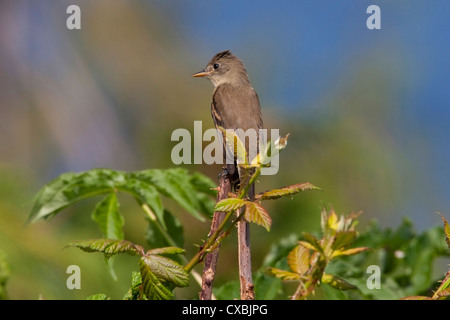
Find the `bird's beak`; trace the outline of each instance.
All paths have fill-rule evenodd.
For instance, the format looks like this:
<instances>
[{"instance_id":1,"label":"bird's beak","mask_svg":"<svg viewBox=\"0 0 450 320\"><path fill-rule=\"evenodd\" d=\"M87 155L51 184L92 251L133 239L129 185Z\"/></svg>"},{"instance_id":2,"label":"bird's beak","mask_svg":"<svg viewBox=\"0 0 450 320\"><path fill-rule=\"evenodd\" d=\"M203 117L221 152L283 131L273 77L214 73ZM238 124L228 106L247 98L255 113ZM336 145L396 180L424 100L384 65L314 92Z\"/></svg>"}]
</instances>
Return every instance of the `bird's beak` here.
<instances>
[{"instance_id":1,"label":"bird's beak","mask_svg":"<svg viewBox=\"0 0 450 320\"><path fill-rule=\"evenodd\" d=\"M213 72L212 71L208 71L208 72L204 70L202 71L201 71L192 75L194 77L204 77L209 75Z\"/></svg>"}]
</instances>

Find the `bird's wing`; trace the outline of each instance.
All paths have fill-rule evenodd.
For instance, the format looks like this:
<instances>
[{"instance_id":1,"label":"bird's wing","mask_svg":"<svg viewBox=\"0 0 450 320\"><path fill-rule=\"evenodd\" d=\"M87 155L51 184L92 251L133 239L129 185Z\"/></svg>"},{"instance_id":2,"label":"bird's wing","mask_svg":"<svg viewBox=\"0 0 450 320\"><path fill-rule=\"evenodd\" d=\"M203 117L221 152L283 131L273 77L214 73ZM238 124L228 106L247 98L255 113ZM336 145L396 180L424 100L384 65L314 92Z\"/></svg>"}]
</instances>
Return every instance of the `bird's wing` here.
<instances>
[{"instance_id":1,"label":"bird's wing","mask_svg":"<svg viewBox=\"0 0 450 320\"><path fill-rule=\"evenodd\" d=\"M216 127L220 126L226 129L241 129L245 131L251 128L256 130L261 129L263 125L260 105L258 96L254 89L250 86L246 87L239 87L226 84L219 85L214 92L211 107L211 111Z\"/></svg>"},{"instance_id":2,"label":"bird's wing","mask_svg":"<svg viewBox=\"0 0 450 320\"><path fill-rule=\"evenodd\" d=\"M249 129L254 129L256 134L256 143L254 151L249 153L250 141L243 141L250 161L258 153L259 135L258 129L262 128L263 124L259 99L256 92L251 86L243 87L237 87L226 84L222 84L216 88L214 92L211 107L212 117L216 126L220 126L226 129L232 129L234 130L241 129L245 132ZM228 165L228 169L234 173L235 167ZM224 151L228 150L224 138Z\"/></svg>"}]
</instances>

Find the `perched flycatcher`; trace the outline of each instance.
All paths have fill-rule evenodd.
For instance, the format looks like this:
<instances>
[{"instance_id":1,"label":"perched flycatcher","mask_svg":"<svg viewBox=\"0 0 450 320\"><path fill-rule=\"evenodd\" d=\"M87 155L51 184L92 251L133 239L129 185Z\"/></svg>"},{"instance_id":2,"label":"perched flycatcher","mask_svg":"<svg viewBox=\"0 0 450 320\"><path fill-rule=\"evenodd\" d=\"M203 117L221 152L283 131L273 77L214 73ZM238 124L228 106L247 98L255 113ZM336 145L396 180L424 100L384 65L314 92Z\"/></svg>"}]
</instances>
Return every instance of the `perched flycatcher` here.
<instances>
[{"instance_id":1,"label":"perched flycatcher","mask_svg":"<svg viewBox=\"0 0 450 320\"><path fill-rule=\"evenodd\" d=\"M247 155L256 155L258 151L254 152L249 152L251 147L258 149L259 137L259 129L262 129L263 124L259 99L256 92L250 83L247 72L241 60L240 60L228 50L216 54L209 62L204 70L193 75L195 77L206 77L211 81L215 88L213 94L211 106L211 112L216 128L220 126L226 129L241 130L245 132L249 129L253 129L256 136L256 143L252 146L250 142L242 141L245 145ZM243 218L238 224L239 250L239 264L241 288L241 299L254 299L254 292L251 271L250 241L249 224ZM235 188L239 187L239 182L244 182L236 162L233 164L227 164L227 169ZM255 193L254 186L250 186L248 193L248 197L253 201ZM226 147L224 147L224 159L226 159Z\"/></svg>"},{"instance_id":2,"label":"perched flycatcher","mask_svg":"<svg viewBox=\"0 0 450 320\"><path fill-rule=\"evenodd\" d=\"M250 83L246 70L241 60L240 60L228 50L216 54L209 62L204 70L193 75L195 77L207 77L215 87L213 94L211 106L211 113L216 128L219 126L225 129L231 129L235 130L240 129L244 132L250 129L254 129L254 132L258 137L259 131L263 126L260 104L258 96L256 92ZM232 176L232 181L236 183L239 179L238 172L236 169L236 164L227 164L228 173ZM247 155L252 154L255 156L257 152L250 152L249 147L258 148L258 142L252 146L244 141L241 141L245 144ZM227 155L224 152L224 161ZM250 198L252 196L249 191Z\"/></svg>"}]
</instances>

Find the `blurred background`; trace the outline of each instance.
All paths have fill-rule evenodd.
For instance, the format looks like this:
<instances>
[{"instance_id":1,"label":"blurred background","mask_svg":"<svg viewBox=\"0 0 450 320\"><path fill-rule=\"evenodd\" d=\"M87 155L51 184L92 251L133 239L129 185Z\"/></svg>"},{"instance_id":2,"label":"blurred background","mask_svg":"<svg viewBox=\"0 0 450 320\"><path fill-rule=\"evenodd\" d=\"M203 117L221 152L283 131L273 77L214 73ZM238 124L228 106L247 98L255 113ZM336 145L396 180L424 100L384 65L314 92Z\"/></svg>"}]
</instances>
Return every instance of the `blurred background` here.
<instances>
[{"instance_id":1,"label":"blurred background","mask_svg":"<svg viewBox=\"0 0 450 320\"><path fill-rule=\"evenodd\" d=\"M118 300L125 294L130 280L129 271L138 269L136 258L128 256L116 258L118 282L111 281L101 255L87 254L75 249L62 249L68 241L102 236L90 219L94 202L86 201L60 214L52 220L24 226L35 193L45 184L63 172L87 170L100 167L126 171L173 167L170 156L174 144L169 137L177 127L193 131L194 120L202 120L204 130L213 126L210 114L210 103L213 87L208 81L190 77L193 73L202 70L215 53L229 48L244 61L253 85L260 97L265 128L280 128L280 134L291 133L288 145L281 155L279 174L260 178L257 191L307 181L324 189L266 205L274 221L270 234L260 227L253 226L254 267L258 268L270 244L291 233L320 231L320 212L323 206L332 207L340 214L362 211L360 230L374 218L384 227L396 227L404 217L410 219L419 231L441 223L436 211L450 216L450 78L450 34L447 23L450 2L443 0L430 2L417 0L379 1L352 0L290 1L232 1L182 0L162 1L140 0L1 0L0 5L0 253L5 256L9 266L8 297L14 299L83 299L88 295L103 292ZM121 210L125 217L125 238L144 244L144 215L130 198L123 196ZM185 223L186 248L190 257L195 251L201 235L206 235L210 227L174 207L177 217ZM237 255L233 236L225 244L222 252L218 283L236 278ZM65 269L72 264L80 265L82 272L82 290L67 290ZM381 30L368 30L366 8L373 3L381 7ZM71 3L81 7L81 30L68 30L66 9ZM216 181L220 166L186 165L191 172L200 171ZM180 297L193 298L199 289L193 288L193 292Z\"/></svg>"}]
</instances>

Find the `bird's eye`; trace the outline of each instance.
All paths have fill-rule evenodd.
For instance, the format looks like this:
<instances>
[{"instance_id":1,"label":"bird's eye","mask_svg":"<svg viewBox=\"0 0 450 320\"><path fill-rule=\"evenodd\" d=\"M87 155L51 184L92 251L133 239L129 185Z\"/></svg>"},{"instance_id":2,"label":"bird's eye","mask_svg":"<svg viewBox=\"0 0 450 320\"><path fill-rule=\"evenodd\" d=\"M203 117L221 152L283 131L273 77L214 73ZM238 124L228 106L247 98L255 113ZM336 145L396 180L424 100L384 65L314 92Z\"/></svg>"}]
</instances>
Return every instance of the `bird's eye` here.
<instances>
[{"instance_id":1,"label":"bird's eye","mask_svg":"<svg viewBox=\"0 0 450 320\"><path fill-rule=\"evenodd\" d=\"M213 65L214 70L215 69L218 69L219 67L219 63L218 65L217 63Z\"/></svg>"}]
</instances>

